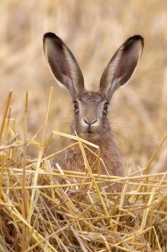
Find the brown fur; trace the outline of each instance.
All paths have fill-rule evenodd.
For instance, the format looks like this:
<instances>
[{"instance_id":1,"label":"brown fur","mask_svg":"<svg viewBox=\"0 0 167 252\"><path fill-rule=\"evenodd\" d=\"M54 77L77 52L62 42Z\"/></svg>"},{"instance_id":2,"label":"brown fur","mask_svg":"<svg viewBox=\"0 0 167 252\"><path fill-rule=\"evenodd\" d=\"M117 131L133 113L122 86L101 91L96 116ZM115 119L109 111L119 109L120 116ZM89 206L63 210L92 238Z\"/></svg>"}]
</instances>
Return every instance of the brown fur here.
<instances>
[{"instance_id":1,"label":"brown fur","mask_svg":"<svg viewBox=\"0 0 167 252\"><path fill-rule=\"evenodd\" d=\"M121 161L120 160L120 154L115 143L110 141L110 143L108 144L104 144L103 140L102 142L98 142L98 146L100 147L100 155L104 162L106 167L105 168L103 162L101 162L101 174L106 174L107 176L106 168L110 175L120 176L124 176L124 172ZM84 161L79 146L76 146L62 153L56 157L55 157L53 161L53 165L56 166L57 163L65 170L77 171L82 172L86 172ZM90 152L91 151L85 149L86 155L90 166L92 167L96 159L96 156ZM112 189L117 191L121 191L122 187L120 184L114 184L116 185L112 185ZM93 170L94 173L97 173L97 165ZM107 183L107 187L108 185L112 183ZM92 148L93 152L94 151L96 150Z\"/></svg>"},{"instance_id":2,"label":"brown fur","mask_svg":"<svg viewBox=\"0 0 167 252\"><path fill-rule=\"evenodd\" d=\"M143 45L143 38L138 35L131 37L127 40L124 43L117 51L111 59L101 78L99 90L98 92L89 92L85 90L83 76L75 58L64 42L53 33L48 33L44 35L44 51L51 70L53 74L56 78L59 84L64 85L69 91L73 100L75 109L74 114L74 118L71 125L71 129L74 136L77 132L78 136L99 146L102 160L101 165L101 174L108 174L116 176L124 176L124 170L120 158L120 153L114 141L107 115L107 108L112 96L116 89L125 84L129 80L136 68L142 53ZM67 150L55 158L53 162L55 167L57 162L62 169L76 171L85 171L85 164L79 147L77 146ZM88 161L91 167L92 167L97 157L85 148ZM119 184L112 185L112 190L121 191L122 186ZM97 173L97 167L95 167L93 172ZM108 186L111 183L107 183Z\"/></svg>"}]
</instances>

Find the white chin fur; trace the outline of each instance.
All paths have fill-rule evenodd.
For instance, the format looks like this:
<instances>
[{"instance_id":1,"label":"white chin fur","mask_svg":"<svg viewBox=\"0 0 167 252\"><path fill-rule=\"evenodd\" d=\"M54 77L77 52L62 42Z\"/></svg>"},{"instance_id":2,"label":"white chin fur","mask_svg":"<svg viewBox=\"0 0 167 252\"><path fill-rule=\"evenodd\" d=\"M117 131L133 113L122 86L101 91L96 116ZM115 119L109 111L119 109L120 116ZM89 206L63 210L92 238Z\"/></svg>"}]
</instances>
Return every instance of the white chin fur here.
<instances>
[{"instance_id":1,"label":"white chin fur","mask_svg":"<svg viewBox=\"0 0 167 252\"><path fill-rule=\"evenodd\" d=\"M83 132L79 134L81 138L85 139L86 140L91 142L92 141L97 141L99 139L99 135L97 133L93 133Z\"/></svg>"}]
</instances>

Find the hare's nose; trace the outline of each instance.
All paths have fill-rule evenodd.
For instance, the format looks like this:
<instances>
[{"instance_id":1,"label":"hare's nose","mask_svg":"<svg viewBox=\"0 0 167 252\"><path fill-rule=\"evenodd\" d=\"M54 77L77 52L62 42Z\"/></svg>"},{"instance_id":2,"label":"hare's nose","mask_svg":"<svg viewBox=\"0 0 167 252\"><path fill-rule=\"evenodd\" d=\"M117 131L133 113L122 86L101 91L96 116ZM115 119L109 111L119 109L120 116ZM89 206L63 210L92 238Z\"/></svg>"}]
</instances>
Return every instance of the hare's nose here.
<instances>
[{"instance_id":1,"label":"hare's nose","mask_svg":"<svg viewBox=\"0 0 167 252\"><path fill-rule=\"evenodd\" d=\"M97 119L92 121L87 121L89 120L84 119L84 122L90 126L91 125L95 124L97 121Z\"/></svg>"}]
</instances>

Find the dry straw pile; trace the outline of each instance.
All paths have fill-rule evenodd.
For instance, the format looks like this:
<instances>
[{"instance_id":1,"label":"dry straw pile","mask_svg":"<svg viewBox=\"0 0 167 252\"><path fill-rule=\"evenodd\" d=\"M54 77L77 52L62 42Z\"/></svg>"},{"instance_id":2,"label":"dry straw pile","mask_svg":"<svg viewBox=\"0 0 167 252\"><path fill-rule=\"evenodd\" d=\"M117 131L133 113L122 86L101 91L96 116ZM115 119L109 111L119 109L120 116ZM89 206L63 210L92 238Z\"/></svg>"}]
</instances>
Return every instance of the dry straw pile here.
<instances>
[{"instance_id":1,"label":"dry straw pile","mask_svg":"<svg viewBox=\"0 0 167 252\"><path fill-rule=\"evenodd\" d=\"M98 176L92 173L92 167L90 167L84 152L84 146L89 147L90 144L79 138L66 135L66 137L75 139L81 150L86 168L84 173L66 171L62 171L60 167L52 170L49 159L59 153L55 153L51 156L44 156L50 140L44 145L45 134L50 103L49 97L48 108L45 121L42 139L40 143L28 138L27 133L27 124L28 94L26 94L24 120L24 134L23 139L19 134L15 132L15 120L10 117L11 110L10 103L12 92L10 92L7 101L1 126L0 135L1 139L0 156L0 251L10 252L22 251L26 252L31 251L69 251L141 251L166 251L167 247L167 208L166 173L152 174L151 177L147 174L147 170L157 154L161 146L167 137L166 135L145 169L141 170L135 174L131 174L129 168L129 173L125 178L117 177ZM103 180L108 180L112 183L120 183L124 184L122 193L108 193L104 190L100 191L100 185ZM27 158L26 151L28 145L39 148L39 156L35 159ZM100 154L97 146L94 146L97 157L96 162L99 162ZM66 184L59 184L59 176L64 177ZM61 132L56 134L64 135Z\"/></svg>"},{"instance_id":2,"label":"dry straw pile","mask_svg":"<svg viewBox=\"0 0 167 252\"><path fill-rule=\"evenodd\" d=\"M86 0L46 0L34 1L6 0L0 2L1 33L0 40L0 138L0 252L41 251L102 251L167 251L167 180L166 176L167 158L167 144L165 135L167 126L167 58L166 54L167 42L166 22L167 12L167 1L161 2L157 0L150 1L98 0L94 1ZM52 31L62 38L75 55L84 75L85 83L89 90L97 90L100 77L110 58L117 49L127 38L136 34L142 35L145 40L144 52L138 68L129 84L114 95L110 110L110 120L113 133L123 154L127 158L124 163L127 176L122 178L100 176L93 174L85 156L84 148L90 144L76 137L76 142L80 147L85 163L85 169L82 173L66 172L59 167L52 169L50 163L52 157L65 146L64 141L70 142L70 134L59 140L60 147L52 144L63 133L51 132L55 130L67 133L72 119L69 114L71 101L67 94L56 85L54 80L48 71L42 50L42 40L43 34ZM125 185L121 194L99 190L103 180L108 180L112 183L121 183ZM49 100L47 110L47 96L51 86L54 86L53 98ZM100 155L98 147L93 146L99 163ZM59 185L59 176L63 177L67 183ZM38 133L44 120L43 133ZM137 164L141 167L136 173ZM29 95L24 96L27 90Z\"/></svg>"}]
</instances>

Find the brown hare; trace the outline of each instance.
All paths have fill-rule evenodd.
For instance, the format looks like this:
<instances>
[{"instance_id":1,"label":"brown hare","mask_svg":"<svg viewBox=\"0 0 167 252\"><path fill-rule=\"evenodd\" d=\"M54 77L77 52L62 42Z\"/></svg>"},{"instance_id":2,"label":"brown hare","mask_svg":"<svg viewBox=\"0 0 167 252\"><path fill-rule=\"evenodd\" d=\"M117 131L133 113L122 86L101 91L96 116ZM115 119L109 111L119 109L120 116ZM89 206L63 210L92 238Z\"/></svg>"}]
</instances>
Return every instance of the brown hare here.
<instances>
[{"instance_id":1,"label":"brown hare","mask_svg":"<svg viewBox=\"0 0 167 252\"><path fill-rule=\"evenodd\" d=\"M51 70L59 85L62 85L69 90L74 106L74 118L71 124L71 129L74 135L76 134L80 137L99 146L100 148L101 157L104 162L101 162L101 174L108 174L116 176L124 176L124 170L120 158L120 153L114 140L111 128L107 116L107 110L112 96L117 89L128 82L135 70L141 57L144 44L144 40L140 35L136 35L127 39L123 44L116 52L109 62L102 75L100 82L100 86L98 92L92 92L86 91L84 84L84 78L76 60L72 53L61 39L53 33L50 32L45 34L43 39L45 56ZM62 169L77 171L85 171L85 166L81 152L79 148L76 146L55 157L54 164L58 163ZM95 155L85 149L90 166L92 166L96 159ZM118 192L121 191L122 186L120 184L116 184L111 187L111 189ZM92 171L97 172L97 167Z\"/></svg>"}]
</instances>

